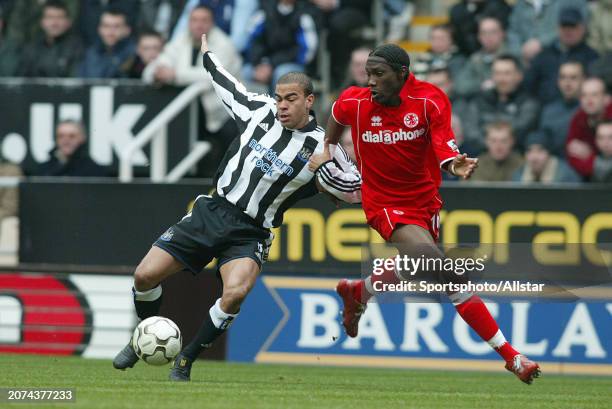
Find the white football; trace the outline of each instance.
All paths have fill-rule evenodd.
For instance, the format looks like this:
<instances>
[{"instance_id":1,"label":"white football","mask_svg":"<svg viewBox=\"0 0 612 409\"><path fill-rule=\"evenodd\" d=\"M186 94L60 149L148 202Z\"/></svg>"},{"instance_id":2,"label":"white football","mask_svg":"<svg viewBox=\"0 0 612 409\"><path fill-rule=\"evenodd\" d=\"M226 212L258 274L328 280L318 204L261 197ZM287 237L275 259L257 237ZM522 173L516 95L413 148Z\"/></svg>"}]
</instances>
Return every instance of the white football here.
<instances>
[{"instance_id":1,"label":"white football","mask_svg":"<svg viewBox=\"0 0 612 409\"><path fill-rule=\"evenodd\" d=\"M182 336L178 327L173 321L167 318L159 316L155 316L146 319L139 323L134 331L132 339L132 345L137 355L145 362L152 365L163 365L172 361L182 349Z\"/></svg>"}]
</instances>

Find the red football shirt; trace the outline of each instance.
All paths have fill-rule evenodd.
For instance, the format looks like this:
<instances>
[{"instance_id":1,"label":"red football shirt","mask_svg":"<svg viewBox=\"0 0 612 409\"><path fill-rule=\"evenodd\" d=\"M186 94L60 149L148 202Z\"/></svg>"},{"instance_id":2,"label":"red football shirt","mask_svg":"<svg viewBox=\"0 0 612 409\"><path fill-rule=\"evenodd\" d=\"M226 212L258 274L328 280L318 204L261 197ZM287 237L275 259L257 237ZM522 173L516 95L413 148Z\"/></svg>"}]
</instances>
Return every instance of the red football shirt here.
<instances>
[{"instance_id":1,"label":"red football shirt","mask_svg":"<svg viewBox=\"0 0 612 409\"><path fill-rule=\"evenodd\" d=\"M352 128L352 137L359 168L362 175L362 192L363 208L367 217L384 208L399 207L413 209L427 209L438 196L438 190L441 180L440 167L459 153L451 128L451 105L445 93L432 84L418 80L411 74L400 92L401 104L396 107L384 106L372 100L370 88L350 87L341 94L332 109L332 115L338 123Z\"/></svg>"}]
</instances>

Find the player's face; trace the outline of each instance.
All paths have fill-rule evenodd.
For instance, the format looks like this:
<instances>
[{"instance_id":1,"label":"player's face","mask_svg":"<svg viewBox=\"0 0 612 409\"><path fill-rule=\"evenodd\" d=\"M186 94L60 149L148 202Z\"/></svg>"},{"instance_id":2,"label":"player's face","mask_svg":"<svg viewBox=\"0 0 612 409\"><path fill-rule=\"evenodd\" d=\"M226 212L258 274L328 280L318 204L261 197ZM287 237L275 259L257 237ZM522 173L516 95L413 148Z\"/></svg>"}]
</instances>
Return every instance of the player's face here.
<instances>
[{"instance_id":1,"label":"player's face","mask_svg":"<svg viewBox=\"0 0 612 409\"><path fill-rule=\"evenodd\" d=\"M280 84L276 85L275 95L277 110L277 116L283 127L291 129L299 129L305 126L309 120L309 114L314 102L314 95L310 95L306 96L301 85L296 83L289 84Z\"/></svg>"},{"instance_id":2,"label":"player's face","mask_svg":"<svg viewBox=\"0 0 612 409\"><path fill-rule=\"evenodd\" d=\"M84 143L85 138L80 128L76 124L68 123L63 123L58 126L56 130L56 141L57 147L61 154L66 157L70 157L75 152L78 147Z\"/></svg>"},{"instance_id":3,"label":"player's face","mask_svg":"<svg viewBox=\"0 0 612 409\"><path fill-rule=\"evenodd\" d=\"M397 105L399 98L399 93L405 81L402 72L395 72L381 57L371 56L366 65L366 70L368 77L368 86L371 91L373 100L383 105Z\"/></svg>"}]
</instances>

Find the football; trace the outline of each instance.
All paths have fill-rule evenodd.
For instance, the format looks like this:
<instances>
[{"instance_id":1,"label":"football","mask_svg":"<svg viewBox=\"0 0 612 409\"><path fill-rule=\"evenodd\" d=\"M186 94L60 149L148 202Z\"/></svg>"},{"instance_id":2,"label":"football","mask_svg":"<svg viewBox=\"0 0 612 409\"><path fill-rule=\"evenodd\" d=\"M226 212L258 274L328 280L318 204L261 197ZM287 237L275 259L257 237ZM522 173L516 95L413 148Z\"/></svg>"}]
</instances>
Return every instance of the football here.
<instances>
[{"instance_id":1,"label":"football","mask_svg":"<svg viewBox=\"0 0 612 409\"><path fill-rule=\"evenodd\" d=\"M178 354L182 347L182 337L178 326L171 320L167 318L159 316L155 316L146 319L139 323L134 331L132 339L132 345L137 355L145 362L152 365L163 365L172 361Z\"/></svg>"}]
</instances>

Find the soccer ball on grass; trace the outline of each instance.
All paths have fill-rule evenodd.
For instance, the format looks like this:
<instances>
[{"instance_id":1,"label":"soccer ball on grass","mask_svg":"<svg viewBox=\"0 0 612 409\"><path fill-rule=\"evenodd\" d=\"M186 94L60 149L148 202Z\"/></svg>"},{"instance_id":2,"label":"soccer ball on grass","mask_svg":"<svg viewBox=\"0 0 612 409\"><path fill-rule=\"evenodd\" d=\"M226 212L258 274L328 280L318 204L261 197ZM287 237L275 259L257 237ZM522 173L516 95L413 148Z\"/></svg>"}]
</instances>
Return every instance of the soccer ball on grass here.
<instances>
[{"instance_id":1,"label":"soccer ball on grass","mask_svg":"<svg viewBox=\"0 0 612 409\"><path fill-rule=\"evenodd\" d=\"M146 319L139 323L134 331L132 339L132 345L137 355L145 362L152 365L163 365L172 361L182 349L182 336L178 327L173 321L167 318L158 316L154 316Z\"/></svg>"}]
</instances>

